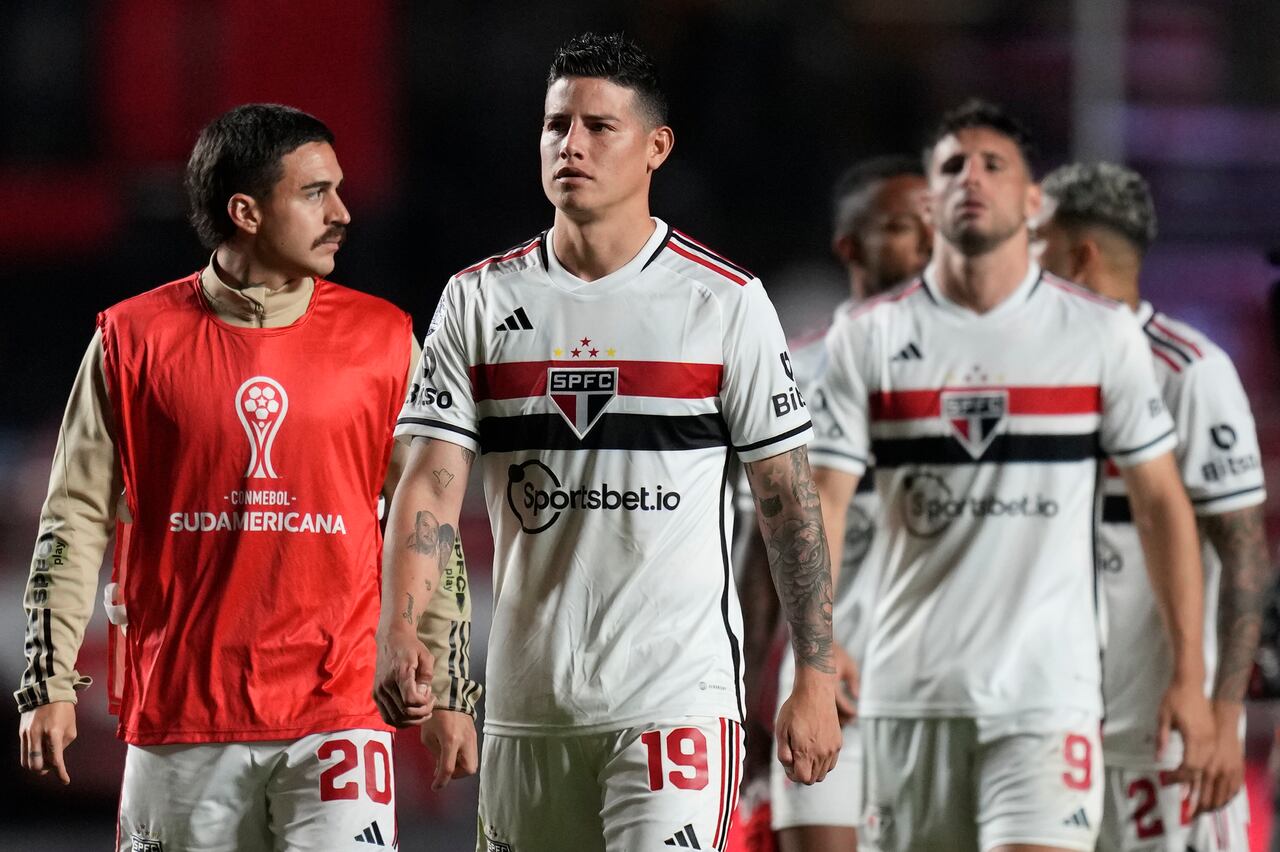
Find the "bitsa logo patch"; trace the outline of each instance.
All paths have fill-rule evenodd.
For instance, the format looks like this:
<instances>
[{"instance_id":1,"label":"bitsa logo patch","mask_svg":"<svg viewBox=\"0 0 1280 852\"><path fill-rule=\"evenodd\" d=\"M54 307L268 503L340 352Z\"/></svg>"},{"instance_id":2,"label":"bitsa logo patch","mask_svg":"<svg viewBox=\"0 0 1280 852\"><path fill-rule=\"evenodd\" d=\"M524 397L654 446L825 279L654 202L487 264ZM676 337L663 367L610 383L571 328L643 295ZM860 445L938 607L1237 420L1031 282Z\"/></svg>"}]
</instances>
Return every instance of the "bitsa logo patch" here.
<instances>
[{"instance_id":1,"label":"bitsa logo patch","mask_svg":"<svg viewBox=\"0 0 1280 852\"><path fill-rule=\"evenodd\" d=\"M236 392L236 413L248 437L250 446L250 458L245 476L249 478L280 478L271 462L272 446L288 412L288 396L282 385L274 379L266 376L256 376L245 381Z\"/></svg>"},{"instance_id":2,"label":"bitsa logo patch","mask_svg":"<svg viewBox=\"0 0 1280 852\"><path fill-rule=\"evenodd\" d=\"M952 434L975 460L980 459L994 440L1008 411L1008 391L1004 389L974 391L943 391L941 395L942 418L948 423Z\"/></svg>"},{"instance_id":3,"label":"bitsa logo patch","mask_svg":"<svg viewBox=\"0 0 1280 852\"><path fill-rule=\"evenodd\" d=\"M618 367L603 368L575 367L570 368L550 367L548 371L547 393L564 419L578 438L582 439L599 420L601 416L617 395L618 381Z\"/></svg>"}]
</instances>

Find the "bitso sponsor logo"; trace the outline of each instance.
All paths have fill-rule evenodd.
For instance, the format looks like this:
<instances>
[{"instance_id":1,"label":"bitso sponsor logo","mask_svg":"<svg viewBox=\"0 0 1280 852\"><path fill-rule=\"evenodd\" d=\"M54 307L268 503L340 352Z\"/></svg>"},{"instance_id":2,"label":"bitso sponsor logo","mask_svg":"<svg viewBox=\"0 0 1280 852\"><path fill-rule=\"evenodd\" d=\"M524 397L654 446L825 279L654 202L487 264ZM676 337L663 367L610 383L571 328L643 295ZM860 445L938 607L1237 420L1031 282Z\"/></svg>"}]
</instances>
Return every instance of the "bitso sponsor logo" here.
<instances>
[{"instance_id":1,"label":"bitso sponsor logo","mask_svg":"<svg viewBox=\"0 0 1280 852\"><path fill-rule=\"evenodd\" d=\"M1008 391L1003 389L984 391L943 391L941 395L942 416L949 426L953 435L974 459L980 459L997 435L1008 410Z\"/></svg>"},{"instance_id":2,"label":"bitso sponsor logo","mask_svg":"<svg viewBox=\"0 0 1280 852\"><path fill-rule=\"evenodd\" d=\"M633 512L674 511L680 506L681 494L658 486L643 486L635 490L618 490L606 482L598 486L580 485L566 488L553 470L539 460L531 460L518 464L512 464L508 470L507 503L526 533L536 534L547 530L567 511L622 511Z\"/></svg>"},{"instance_id":3,"label":"bitso sponsor logo","mask_svg":"<svg viewBox=\"0 0 1280 852\"><path fill-rule=\"evenodd\" d=\"M618 368L562 368L550 367L548 371L547 393L576 436L581 440L598 421L605 410L617 395L618 381Z\"/></svg>"},{"instance_id":4,"label":"bitso sponsor logo","mask_svg":"<svg viewBox=\"0 0 1280 852\"><path fill-rule=\"evenodd\" d=\"M900 504L904 523L910 532L920 537L933 537L943 532L958 518L965 515L980 519L1013 518L1053 518L1059 511L1058 503L1042 495L1032 496L1026 495L1005 499L995 495L954 497L945 480L936 475L928 473L914 473L906 476L903 483L905 492Z\"/></svg>"},{"instance_id":5,"label":"bitso sponsor logo","mask_svg":"<svg viewBox=\"0 0 1280 852\"><path fill-rule=\"evenodd\" d=\"M280 478L272 465L271 454L272 446L288 412L288 396L281 384L274 379L264 376L256 376L245 381L236 392L236 413L249 439L251 454L245 476L252 478Z\"/></svg>"},{"instance_id":6,"label":"bitso sponsor logo","mask_svg":"<svg viewBox=\"0 0 1280 852\"><path fill-rule=\"evenodd\" d=\"M1108 543L1100 540L1097 545L1097 553L1098 567L1100 571L1111 574L1118 574L1123 570L1124 562L1121 553L1114 547Z\"/></svg>"}]
</instances>

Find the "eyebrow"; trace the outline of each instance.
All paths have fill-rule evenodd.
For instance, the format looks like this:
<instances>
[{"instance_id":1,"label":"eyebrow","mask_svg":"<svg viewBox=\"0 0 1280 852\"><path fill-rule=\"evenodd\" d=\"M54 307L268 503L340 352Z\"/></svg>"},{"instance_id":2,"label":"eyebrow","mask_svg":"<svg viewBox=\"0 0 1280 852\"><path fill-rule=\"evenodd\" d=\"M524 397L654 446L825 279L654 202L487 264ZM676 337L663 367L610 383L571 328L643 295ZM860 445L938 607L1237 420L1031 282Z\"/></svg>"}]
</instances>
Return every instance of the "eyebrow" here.
<instances>
[{"instance_id":1,"label":"eyebrow","mask_svg":"<svg viewBox=\"0 0 1280 852\"><path fill-rule=\"evenodd\" d=\"M332 181L322 180L320 181L314 181L299 188L303 191L306 191L314 189L326 189L335 185ZM342 183L339 180L339 185Z\"/></svg>"},{"instance_id":2,"label":"eyebrow","mask_svg":"<svg viewBox=\"0 0 1280 852\"><path fill-rule=\"evenodd\" d=\"M581 116L584 120L605 121L609 121L616 122L621 121L620 117L608 114L586 114ZM567 118L572 114L565 112L557 112L544 115L544 120L556 118Z\"/></svg>"}]
</instances>

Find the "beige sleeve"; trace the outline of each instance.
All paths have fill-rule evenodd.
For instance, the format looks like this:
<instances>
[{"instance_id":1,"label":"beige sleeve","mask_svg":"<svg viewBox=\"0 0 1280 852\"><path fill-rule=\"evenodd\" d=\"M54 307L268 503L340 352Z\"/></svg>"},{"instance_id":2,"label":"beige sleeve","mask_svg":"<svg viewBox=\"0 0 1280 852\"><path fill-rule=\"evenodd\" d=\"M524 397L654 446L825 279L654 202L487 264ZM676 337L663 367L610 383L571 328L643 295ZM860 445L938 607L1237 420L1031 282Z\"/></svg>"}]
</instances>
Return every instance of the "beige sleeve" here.
<instances>
[{"instance_id":1,"label":"beige sleeve","mask_svg":"<svg viewBox=\"0 0 1280 852\"><path fill-rule=\"evenodd\" d=\"M459 711L475 716L477 703L482 693L482 686L470 677L471 597L462 544L459 538L455 545L453 557L442 573L439 586L418 621L418 635L435 660L432 689L438 708ZM395 441L383 493L387 507L404 467L408 444ZM407 387L411 385L421 356L421 347L414 337Z\"/></svg>"},{"instance_id":2,"label":"beige sleeve","mask_svg":"<svg viewBox=\"0 0 1280 852\"><path fill-rule=\"evenodd\" d=\"M16 698L21 712L55 701L76 701L76 692L89 686L91 680L78 674L75 664L96 597L98 571L115 524L117 503L123 487L104 373L101 331L95 332L75 378L55 448L48 493L41 512L34 555L24 597L26 615L25 668Z\"/></svg>"}]
</instances>

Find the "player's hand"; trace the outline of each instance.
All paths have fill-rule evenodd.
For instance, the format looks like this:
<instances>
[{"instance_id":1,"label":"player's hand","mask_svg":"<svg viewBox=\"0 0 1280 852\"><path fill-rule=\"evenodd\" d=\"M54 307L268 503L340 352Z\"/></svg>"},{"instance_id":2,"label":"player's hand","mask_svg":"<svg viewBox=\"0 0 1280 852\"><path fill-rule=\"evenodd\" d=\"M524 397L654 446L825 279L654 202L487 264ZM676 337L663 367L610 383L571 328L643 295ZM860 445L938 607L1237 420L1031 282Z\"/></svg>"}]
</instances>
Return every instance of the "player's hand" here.
<instances>
[{"instance_id":1,"label":"player's hand","mask_svg":"<svg viewBox=\"0 0 1280 852\"><path fill-rule=\"evenodd\" d=\"M1183 761L1174 773L1178 780L1191 785L1193 800L1198 796L1204 770L1208 765L1214 748L1215 728L1208 701L1204 695L1202 682L1181 683L1176 681L1169 686L1162 699L1158 715L1157 758L1162 755L1168 743L1171 730L1178 730L1183 740Z\"/></svg>"},{"instance_id":2,"label":"player's hand","mask_svg":"<svg viewBox=\"0 0 1280 852\"><path fill-rule=\"evenodd\" d=\"M841 646L835 645L833 655L838 682L836 692L836 706L839 722L842 727L855 719L857 715L857 703L860 687L860 674L857 664Z\"/></svg>"},{"instance_id":3,"label":"player's hand","mask_svg":"<svg viewBox=\"0 0 1280 852\"><path fill-rule=\"evenodd\" d=\"M1243 709L1242 702L1216 701L1211 702L1216 732L1216 740L1214 749L1205 771L1197 805L1197 814L1210 812L1225 806L1239 791L1243 783L1244 767L1244 749L1239 737L1239 726Z\"/></svg>"},{"instance_id":4,"label":"player's hand","mask_svg":"<svg viewBox=\"0 0 1280 852\"><path fill-rule=\"evenodd\" d=\"M437 758L431 788L440 791L454 778L462 778L476 773L478 769L478 754L477 737L474 717L464 712L441 709L433 713L421 728L421 742Z\"/></svg>"},{"instance_id":5,"label":"player's hand","mask_svg":"<svg viewBox=\"0 0 1280 852\"><path fill-rule=\"evenodd\" d=\"M54 770L64 785L71 783L65 762L64 751L77 737L75 703L68 701L56 701L22 713L20 721L19 738L20 763L23 768L43 776Z\"/></svg>"},{"instance_id":6,"label":"player's hand","mask_svg":"<svg viewBox=\"0 0 1280 852\"><path fill-rule=\"evenodd\" d=\"M808 785L822 781L835 764L842 744L841 728L836 711L836 679L834 675L821 673L811 668L800 668L791 694L779 711L775 727L778 757L791 781Z\"/></svg>"},{"instance_id":7,"label":"player's hand","mask_svg":"<svg viewBox=\"0 0 1280 852\"><path fill-rule=\"evenodd\" d=\"M394 629L390 632L379 631L377 638L377 663L373 692L373 698L384 721L396 727L418 726L431 717L435 701L430 689L434 659L412 628Z\"/></svg>"}]
</instances>

